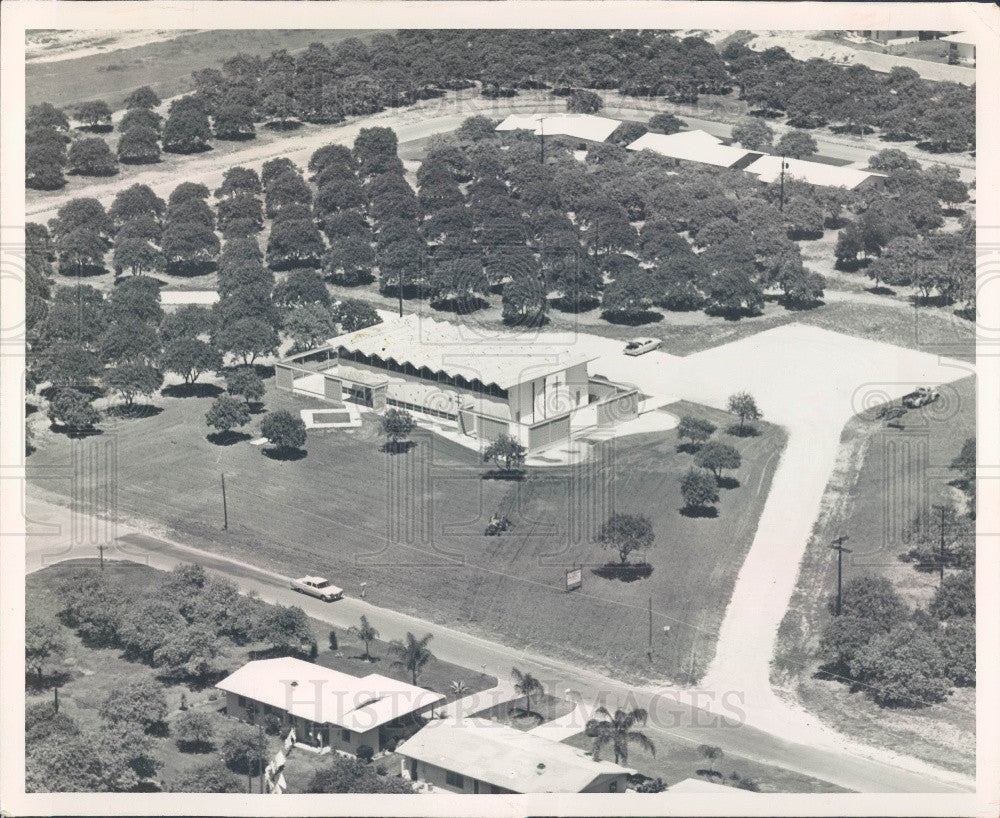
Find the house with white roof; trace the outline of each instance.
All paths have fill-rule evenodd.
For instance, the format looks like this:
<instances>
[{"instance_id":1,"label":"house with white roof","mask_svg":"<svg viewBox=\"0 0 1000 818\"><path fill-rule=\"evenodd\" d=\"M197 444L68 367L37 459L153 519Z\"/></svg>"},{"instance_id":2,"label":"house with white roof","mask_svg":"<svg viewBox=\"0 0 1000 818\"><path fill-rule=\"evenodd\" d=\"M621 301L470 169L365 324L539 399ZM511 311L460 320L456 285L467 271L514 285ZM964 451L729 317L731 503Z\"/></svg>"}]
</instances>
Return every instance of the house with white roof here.
<instances>
[{"instance_id":1,"label":"house with white roof","mask_svg":"<svg viewBox=\"0 0 1000 818\"><path fill-rule=\"evenodd\" d=\"M496 131L531 130L535 135L554 136L567 136L597 142L603 142L622 124L619 120L587 114L556 113L550 114L511 114L496 127Z\"/></svg>"},{"instance_id":2,"label":"house with white roof","mask_svg":"<svg viewBox=\"0 0 1000 818\"><path fill-rule=\"evenodd\" d=\"M957 32L940 38L943 41L949 43L951 56L952 54L960 64L975 65L976 59L976 38L971 32Z\"/></svg>"},{"instance_id":3,"label":"house with white roof","mask_svg":"<svg viewBox=\"0 0 1000 818\"><path fill-rule=\"evenodd\" d=\"M883 177L883 174L852 168L792 158L784 158L774 155L763 155L744 168L746 172L756 175L762 182L771 183L781 180L782 160L785 164L785 180L794 179L818 186L839 187L854 189L869 181Z\"/></svg>"},{"instance_id":4,"label":"house with white roof","mask_svg":"<svg viewBox=\"0 0 1000 818\"><path fill-rule=\"evenodd\" d=\"M647 133L628 145L626 149L634 151L650 150L662 156L680 160L698 162L724 168L734 167L749 157L760 155L737 146L725 145L720 138L701 130L691 130L671 134Z\"/></svg>"},{"instance_id":5,"label":"house with white roof","mask_svg":"<svg viewBox=\"0 0 1000 818\"><path fill-rule=\"evenodd\" d=\"M427 783L441 790L467 794L592 793L624 792L630 775L637 772L606 760L596 761L580 749L492 721L475 717L433 721L395 749L402 758L402 774L414 781Z\"/></svg>"},{"instance_id":6,"label":"house with white roof","mask_svg":"<svg viewBox=\"0 0 1000 818\"><path fill-rule=\"evenodd\" d=\"M433 418L436 423L487 444L505 432L532 452L570 438L572 415L588 408L597 425L609 425L638 417L639 393L635 388L588 376L588 364L594 357L557 343L539 344L537 336L497 331L484 338L476 328L413 314L330 339L325 347L288 358L276 364L276 387L332 401L350 400L379 413L392 406Z\"/></svg>"},{"instance_id":7,"label":"house with white roof","mask_svg":"<svg viewBox=\"0 0 1000 818\"><path fill-rule=\"evenodd\" d=\"M250 661L215 685L226 694L226 714L250 723L260 723L270 715L280 718L284 730L295 730L296 740L313 746L356 754L358 746L368 745L377 754L391 741L411 733L420 716L429 712L445 700L445 695L377 674L357 677L292 657Z\"/></svg>"}]
</instances>

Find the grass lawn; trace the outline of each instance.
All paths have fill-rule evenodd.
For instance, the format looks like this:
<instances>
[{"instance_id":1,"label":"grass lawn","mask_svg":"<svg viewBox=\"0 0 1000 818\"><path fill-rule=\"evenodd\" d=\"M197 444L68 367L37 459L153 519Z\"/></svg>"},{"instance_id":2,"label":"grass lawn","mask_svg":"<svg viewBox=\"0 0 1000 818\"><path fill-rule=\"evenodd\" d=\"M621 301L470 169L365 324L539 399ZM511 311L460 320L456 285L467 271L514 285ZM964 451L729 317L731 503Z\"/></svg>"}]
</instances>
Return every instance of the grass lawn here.
<instances>
[{"instance_id":1,"label":"grass lawn","mask_svg":"<svg viewBox=\"0 0 1000 818\"><path fill-rule=\"evenodd\" d=\"M502 703L473 714L476 718L486 718L522 731L528 730L566 715L575 709L575 704L565 699L547 694L533 696L531 700L531 714L524 712L524 698L520 697L511 701Z\"/></svg>"},{"instance_id":2,"label":"grass lawn","mask_svg":"<svg viewBox=\"0 0 1000 818\"><path fill-rule=\"evenodd\" d=\"M415 445L407 454L383 454L377 424L368 416L360 429L310 431L304 459L274 460L251 444L215 445L207 440L204 416L212 401L210 397L156 397L158 412L137 419L105 421L104 433L76 442L42 428L29 462L29 475L48 490L68 495L73 490L70 478L53 478L51 467L104 450L115 467L93 477L97 484L113 484L120 514L157 523L182 542L233 555L285 574L319 573L356 595L365 581L369 602L514 644L622 673L632 671L682 681L698 678L713 656L718 628L738 571L748 550L785 437L780 429L763 423L760 436L732 440L743 455L739 488L723 490L716 518L694 518L680 515L679 477L692 463L692 455L678 452L675 431L629 437L607 444L596 461L585 466L531 469L523 482L484 479L484 468L473 452L419 430ZM650 577L626 583L594 574L610 557L592 540L612 511L649 514L657 540L649 555ZM652 597L657 627L672 625L670 644L656 646L652 669L647 660L647 604ZM268 409L325 408L319 403L272 390L264 398ZM705 415L724 430L733 420L727 414L691 404L676 404L667 411ZM499 509L514 521L514 530L497 538L482 535L487 521ZM584 588L564 593L564 569L575 564L585 566ZM219 473L226 472L230 530L223 532ZM259 415L245 431L255 435Z\"/></svg>"},{"instance_id":3,"label":"grass lawn","mask_svg":"<svg viewBox=\"0 0 1000 818\"><path fill-rule=\"evenodd\" d=\"M771 677L812 711L839 729L867 741L955 770L974 774L975 691L959 689L946 701L920 710L880 709L861 693L851 693L847 685L815 678L817 640L829 614L825 606L836 586L836 565L827 544L841 533L848 533L854 553L844 556L844 578L875 572L889 578L911 606L926 605L937 585L937 574L918 571L898 556L910 548L902 534L920 510L953 490L948 483L958 475L948 467L966 438L975 435L976 411L975 378L971 376L942 389L942 398L923 412L912 411L903 417L904 430L891 429L868 413L855 417L843 432L839 462L825 494L821 515L805 555L796 591L779 632L778 649Z\"/></svg>"},{"instance_id":4,"label":"grass lawn","mask_svg":"<svg viewBox=\"0 0 1000 818\"><path fill-rule=\"evenodd\" d=\"M48 101L59 108L94 99L103 99L114 109L120 108L129 92L148 84L164 99L193 90L191 71L220 67L222 62L239 52L267 56L274 50L285 48L294 53L317 41L330 46L353 35L365 40L372 32L363 30L323 30L222 29L184 33L173 39L106 53L52 62L26 63L26 102L28 106Z\"/></svg>"},{"instance_id":5,"label":"grass lawn","mask_svg":"<svg viewBox=\"0 0 1000 818\"><path fill-rule=\"evenodd\" d=\"M697 770L708 770L709 762L699 753L697 745L677 739L665 740L659 733L656 738L656 752L655 757L634 744L630 746L627 765L652 778L661 778L668 787L686 778L699 777ZM724 756L714 761L714 771L722 773L722 777L705 778L716 783L726 783L733 772L758 782L762 792L797 793L840 793L848 791L827 782L777 767L750 760L740 756ZM565 740L566 744L588 751L592 748L592 740L582 732ZM601 756L613 760L613 753L609 750Z\"/></svg>"},{"instance_id":6,"label":"grass lawn","mask_svg":"<svg viewBox=\"0 0 1000 818\"><path fill-rule=\"evenodd\" d=\"M387 643L379 640L372 641L370 648L371 661L364 660L364 646L362 642L346 632L338 630L339 651L322 650L314 661L322 666L360 677L376 673L412 684L412 677L404 667L394 666L394 659ZM422 669L417 682L418 686L446 695L446 702L496 687L497 679L492 676L472 671L467 668L443 661L435 657ZM455 681L463 683L465 687L460 693L453 692L452 685ZM318 640L318 644L322 646L325 640ZM429 646L433 652L433 640ZM324 633L330 630L326 625Z\"/></svg>"}]
</instances>

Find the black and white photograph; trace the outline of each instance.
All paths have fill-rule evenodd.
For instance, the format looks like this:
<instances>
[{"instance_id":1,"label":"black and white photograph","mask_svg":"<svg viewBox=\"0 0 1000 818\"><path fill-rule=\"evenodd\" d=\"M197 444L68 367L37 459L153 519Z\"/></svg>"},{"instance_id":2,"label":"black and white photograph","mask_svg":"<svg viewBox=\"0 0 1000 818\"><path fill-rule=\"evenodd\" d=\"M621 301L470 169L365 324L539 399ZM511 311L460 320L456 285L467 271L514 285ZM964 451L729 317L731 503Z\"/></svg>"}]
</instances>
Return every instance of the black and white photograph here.
<instances>
[{"instance_id":1,"label":"black and white photograph","mask_svg":"<svg viewBox=\"0 0 1000 818\"><path fill-rule=\"evenodd\" d=\"M5 2L2 255L3 811L12 815L996 815L999 805L998 682L1000 227L997 193L998 8L989 4L583 3L516 3L113 3Z\"/></svg>"}]
</instances>

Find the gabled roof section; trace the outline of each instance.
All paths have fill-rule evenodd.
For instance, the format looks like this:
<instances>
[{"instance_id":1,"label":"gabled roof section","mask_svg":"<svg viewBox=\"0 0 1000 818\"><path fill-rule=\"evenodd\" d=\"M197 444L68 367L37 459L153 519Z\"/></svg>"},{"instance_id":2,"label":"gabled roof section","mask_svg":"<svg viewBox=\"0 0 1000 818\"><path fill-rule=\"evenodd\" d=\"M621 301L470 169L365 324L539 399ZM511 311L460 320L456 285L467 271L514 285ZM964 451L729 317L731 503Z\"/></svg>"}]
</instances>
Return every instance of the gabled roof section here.
<instances>
[{"instance_id":1,"label":"gabled roof section","mask_svg":"<svg viewBox=\"0 0 1000 818\"><path fill-rule=\"evenodd\" d=\"M721 139L701 130L691 130L668 135L649 132L627 146L630 151L650 150L663 156L682 160L699 162L725 168L731 167L752 152L739 147L723 145Z\"/></svg>"},{"instance_id":2,"label":"gabled roof section","mask_svg":"<svg viewBox=\"0 0 1000 818\"><path fill-rule=\"evenodd\" d=\"M792 178L818 186L855 188L869 178L884 176L874 172L798 159L785 158L785 180ZM757 175L760 180L767 183L778 181L781 175L781 156L765 155L746 167L746 172Z\"/></svg>"},{"instance_id":3,"label":"gabled roof section","mask_svg":"<svg viewBox=\"0 0 1000 818\"><path fill-rule=\"evenodd\" d=\"M529 130L538 135L554 136L559 135L574 137L597 142L604 142L622 123L618 120L586 114L554 113L556 114L512 114L497 126L496 131Z\"/></svg>"}]
</instances>

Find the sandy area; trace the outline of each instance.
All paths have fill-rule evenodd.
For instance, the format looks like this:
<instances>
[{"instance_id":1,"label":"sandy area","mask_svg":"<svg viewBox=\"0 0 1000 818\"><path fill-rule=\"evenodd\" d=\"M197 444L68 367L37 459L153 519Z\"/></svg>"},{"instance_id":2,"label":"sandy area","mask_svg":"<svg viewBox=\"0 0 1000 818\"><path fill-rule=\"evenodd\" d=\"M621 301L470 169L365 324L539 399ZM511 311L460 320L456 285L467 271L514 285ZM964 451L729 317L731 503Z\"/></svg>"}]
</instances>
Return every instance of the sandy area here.
<instances>
[{"instance_id":1,"label":"sandy area","mask_svg":"<svg viewBox=\"0 0 1000 818\"><path fill-rule=\"evenodd\" d=\"M169 40L184 34L194 33L194 30L87 30L33 30L26 33L26 62L37 63L62 61L146 45L155 42Z\"/></svg>"}]
</instances>

